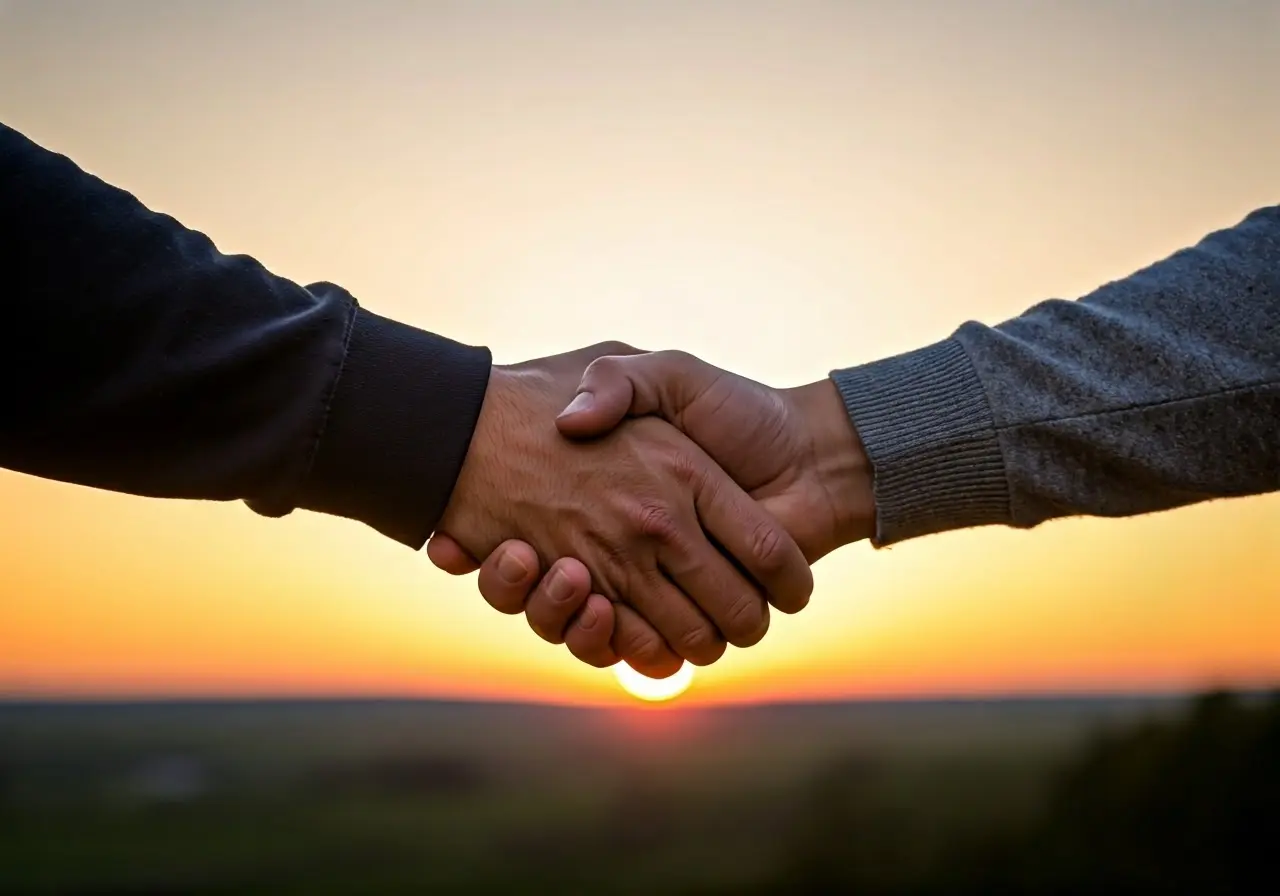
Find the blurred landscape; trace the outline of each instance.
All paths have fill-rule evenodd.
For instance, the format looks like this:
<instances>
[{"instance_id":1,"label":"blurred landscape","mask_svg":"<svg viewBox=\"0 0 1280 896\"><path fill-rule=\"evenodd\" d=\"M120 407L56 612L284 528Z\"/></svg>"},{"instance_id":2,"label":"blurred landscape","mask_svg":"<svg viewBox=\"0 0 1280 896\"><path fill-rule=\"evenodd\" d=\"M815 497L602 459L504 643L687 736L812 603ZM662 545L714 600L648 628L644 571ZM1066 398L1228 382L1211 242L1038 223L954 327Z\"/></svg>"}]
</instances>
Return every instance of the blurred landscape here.
<instances>
[{"instance_id":1,"label":"blurred landscape","mask_svg":"<svg viewBox=\"0 0 1280 896\"><path fill-rule=\"evenodd\" d=\"M1275 876L1274 848L1280 841L1280 695L1218 693L1191 699L1159 697L789 705L720 708L596 709L534 705L425 702L235 702L100 704L0 703L0 891L7 894L348 893L1075 893L1233 892Z\"/></svg>"}]
</instances>

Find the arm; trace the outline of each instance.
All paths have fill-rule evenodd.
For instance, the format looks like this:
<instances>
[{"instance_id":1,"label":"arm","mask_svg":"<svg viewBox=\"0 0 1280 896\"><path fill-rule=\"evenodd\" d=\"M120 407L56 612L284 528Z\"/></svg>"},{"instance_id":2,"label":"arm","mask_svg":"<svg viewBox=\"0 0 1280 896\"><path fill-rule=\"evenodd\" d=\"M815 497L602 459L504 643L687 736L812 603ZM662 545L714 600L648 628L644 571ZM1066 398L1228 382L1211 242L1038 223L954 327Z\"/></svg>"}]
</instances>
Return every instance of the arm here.
<instances>
[{"instance_id":1,"label":"arm","mask_svg":"<svg viewBox=\"0 0 1280 896\"><path fill-rule=\"evenodd\" d=\"M144 207L138 200L0 124L0 268L4 273L3 307L9 347L0 356L0 466L40 476L141 495L243 501L273 517L300 507L357 519L414 548L421 547L445 509L479 414L491 365L487 350L467 347L372 314L339 287L322 283L305 288L270 273L250 257L222 255L208 238Z\"/></svg>"},{"instance_id":2,"label":"arm","mask_svg":"<svg viewBox=\"0 0 1280 896\"><path fill-rule=\"evenodd\" d=\"M946 341L904 355L832 374L874 468L878 545L956 528L990 524L1029 527L1066 515L1129 516L1215 498L1262 493L1280 488L1280 206L1256 211L1236 227L1209 235L1199 244L1076 301L1049 300L994 328L968 322Z\"/></svg>"}]
</instances>

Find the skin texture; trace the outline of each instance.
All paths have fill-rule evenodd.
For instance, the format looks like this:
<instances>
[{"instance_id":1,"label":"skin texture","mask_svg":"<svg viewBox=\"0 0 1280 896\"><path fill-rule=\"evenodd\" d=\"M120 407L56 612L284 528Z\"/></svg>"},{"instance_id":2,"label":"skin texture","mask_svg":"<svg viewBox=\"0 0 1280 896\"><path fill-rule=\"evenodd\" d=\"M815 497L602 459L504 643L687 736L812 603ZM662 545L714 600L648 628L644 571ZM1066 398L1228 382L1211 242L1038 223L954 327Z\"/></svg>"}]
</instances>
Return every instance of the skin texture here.
<instances>
[{"instance_id":1,"label":"skin texture","mask_svg":"<svg viewBox=\"0 0 1280 896\"><path fill-rule=\"evenodd\" d=\"M555 417L573 395L588 362L629 347L607 344L522 364L494 368L471 446L439 529L471 557L487 556L513 536L528 544L539 563L534 565L527 554L500 554L483 581L517 579L522 569L542 570L545 561L571 556L584 565L596 593L615 603L613 650L651 674L671 674L682 660L707 665L722 656L726 642L747 647L761 640L768 627L768 601L784 607L802 606L812 589L812 578L802 551L779 523L736 485L702 450L668 423L652 418L629 421L593 439L571 442L556 431ZM579 622L588 622L599 603L582 597L578 576L553 567L534 590L540 598L529 621L545 639L559 640L559 612L543 615L542 606L574 605ZM509 608L505 600L489 598L500 609Z\"/></svg>"},{"instance_id":2,"label":"skin texture","mask_svg":"<svg viewBox=\"0 0 1280 896\"><path fill-rule=\"evenodd\" d=\"M828 379L793 389L777 390L714 367L681 352L602 356L586 368L574 400L555 421L560 433L576 439L599 437L632 416L657 415L679 428L784 525L811 562L845 544L869 537L875 531L871 469L835 386ZM611 621L621 630L622 619L610 620L604 599L591 595L591 573L581 564L562 556L541 581L532 572L508 581L498 576L498 566L532 549L513 540L489 555L481 569L479 586L486 599L512 613L522 608L535 631L554 644L563 639L574 656L598 666L616 657L635 665L625 643L614 637L612 652L604 646ZM437 536L428 548L435 563L459 574L474 569L474 562L445 537ZM800 610L806 601L774 602L785 613Z\"/></svg>"},{"instance_id":3,"label":"skin texture","mask_svg":"<svg viewBox=\"0 0 1280 896\"><path fill-rule=\"evenodd\" d=\"M781 391L715 367L685 353L670 351L598 359L585 370L576 397L557 419L557 428L570 439L599 436L629 416L655 415L670 422L702 447L733 479L788 527L811 563L840 546L870 536L875 526L869 465L835 386L828 380ZM779 608L794 613L803 606Z\"/></svg>"}]
</instances>

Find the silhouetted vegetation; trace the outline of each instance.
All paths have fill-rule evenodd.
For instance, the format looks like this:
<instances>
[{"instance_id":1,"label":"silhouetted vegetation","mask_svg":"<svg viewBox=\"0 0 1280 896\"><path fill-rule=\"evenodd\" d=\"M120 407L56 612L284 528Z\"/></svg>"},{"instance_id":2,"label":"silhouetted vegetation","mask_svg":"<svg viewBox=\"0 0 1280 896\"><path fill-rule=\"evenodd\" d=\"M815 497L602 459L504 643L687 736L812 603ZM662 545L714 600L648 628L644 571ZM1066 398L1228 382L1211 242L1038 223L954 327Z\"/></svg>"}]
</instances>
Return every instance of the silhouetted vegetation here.
<instances>
[{"instance_id":1,"label":"silhouetted vegetation","mask_svg":"<svg viewBox=\"0 0 1280 896\"><path fill-rule=\"evenodd\" d=\"M1101 733L1053 776L1041 810L1027 813L1025 801L1009 798L1009 769L970 767L931 782L922 774L904 782L868 759L844 763L818 777L784 871L764 893L839 893L1130 894L1270 892L1277 883L1280 853L1280 697L1245 700L1218 692L1199 699L1185 716ZM943 822L948 803L966 806L963 816Z\"/></svg>"},{"instance_id":2,"label":"silhouetted vegetation","mask_svg":"<svg viewBox=\"0 0 1280 896\"><path fill-rule=\"evenodd\" d=\"M382 893L751 894L1124 894L1269 892L1280 835L1280 699L1213 694L1190 703L1170 700L1037 701L803 706L658 713L422 703L105 706L0 706L0 894L309 894Z\"/></svg>"},{"instance_id":3,"label":"silhouetted vegetation","mask_svg":"<svg viewBox=\"0 0 1280 896\"><path fill-rule=\"evenodd\" d=\"M1046 817L1027 842L1024 878L1036 892L1050 892L1063 883L1079 892L1154 893L1264 892L1280 883L1280 694L1264 700L1245 701L1220 692L1200 699L1184 721L1143 725L1135 731L1103 736L1067 769L1056 786Z\"/></svg>"}]
</instances>

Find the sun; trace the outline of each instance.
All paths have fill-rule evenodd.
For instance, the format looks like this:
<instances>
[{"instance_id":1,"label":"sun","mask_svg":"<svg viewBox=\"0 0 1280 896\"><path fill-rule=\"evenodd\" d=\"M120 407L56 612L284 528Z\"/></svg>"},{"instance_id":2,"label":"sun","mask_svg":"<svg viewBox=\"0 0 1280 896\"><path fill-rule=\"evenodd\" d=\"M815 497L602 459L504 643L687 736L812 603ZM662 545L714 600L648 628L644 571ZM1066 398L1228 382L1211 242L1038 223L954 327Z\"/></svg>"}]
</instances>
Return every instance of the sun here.
<instances>
[{"instance_id":1,"label":"sun","mask_svg":"<svg viewBox=\"0 0 1280 896\"><path fill-rule=\"evenodd\" d=\"M676 673L664 679L654 679L637 672L624 662L619 662L614 667L614 673L621 687L630 694L645 701L659 702L673 699L687 690L694 678L694 667L688 663L684 663Z\"/></svg>"}]
</instances>

